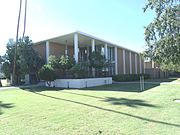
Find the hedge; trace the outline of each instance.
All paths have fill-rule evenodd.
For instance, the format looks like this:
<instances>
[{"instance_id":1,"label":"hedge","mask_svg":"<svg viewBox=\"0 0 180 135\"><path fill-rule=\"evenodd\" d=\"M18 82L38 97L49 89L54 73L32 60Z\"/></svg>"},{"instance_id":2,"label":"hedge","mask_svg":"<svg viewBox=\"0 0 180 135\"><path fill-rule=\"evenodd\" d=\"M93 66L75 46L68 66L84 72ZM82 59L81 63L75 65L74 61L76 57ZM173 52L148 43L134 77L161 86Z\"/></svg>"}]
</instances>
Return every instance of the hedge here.
<instances>
[{"instance_id":1,"label":"hedge","mask_svg":"<svg viewBox=\"0 0 180 135\"><path fill-rule=\"evenodd\" d=\"M144 79L149 79L150 78L149 74L118 74L120 75L116 75L112 76L112 79L115 81L121 82L128 81L135 81L140 80L140 76L144 76Z\"/></svg>"}]
</instances>

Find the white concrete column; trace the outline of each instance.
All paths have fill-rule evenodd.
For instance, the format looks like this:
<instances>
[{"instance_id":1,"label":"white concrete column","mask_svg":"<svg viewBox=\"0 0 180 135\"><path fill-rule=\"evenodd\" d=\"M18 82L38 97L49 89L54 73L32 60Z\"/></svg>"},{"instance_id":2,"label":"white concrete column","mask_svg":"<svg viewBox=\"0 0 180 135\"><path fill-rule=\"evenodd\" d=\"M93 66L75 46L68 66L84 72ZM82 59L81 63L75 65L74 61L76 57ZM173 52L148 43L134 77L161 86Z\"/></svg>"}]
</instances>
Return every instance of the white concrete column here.
<instances>
[{"instance_id":1,"label":"white concrete column","mask_svg":"<svg viewBox=\"0 0 180 135\"><path fill-rule=\"evenodd\" d=\"M114 49L115 55L115 75L119 74L118 73L118 66L117 53L117 47L114 47L115 51Z\"/></svg>"},{"instance_id":2,"label":"white concrete column","mask_svg":"<svg viewBox=\"0 0 180 135\"><path fill-rule=\"evenodd\" d=\"M125 53L125 49L123 49L123 73L126 74L126 64L125 66L126 62Z\"/></svg>"},{"instance_id":3,"label":"white concrete column","mask_svg":"<svg viewBox=\"0 0 180 135\"><path fill-rule=\"evenodd\" d=\"M106 43L104 49L105 47L105 59L108 60L108 52L107 45Z\"/></svg>"},{"instance_id":4,"label":"white concrete column","mask_svg":"<svg viewBox=\"0 0 180 135\"><path fill-rule=\"evenodd\" d=\"M137 74L137 54L135 54L135 74Z\"/></svg>"},{"instance_id":5,"label":"white concrete column","mask_svg":"<svg viewBox=\"0 0 180 135\"><path fill-rule=\"evenodd\" d=\"M29 74L25 74L25 84L30 84L30 78Z\"/></svg>"},{"instance_id":6,"label":"white concrete column","mask_svg":"<svg viewBox=\"0 0 180 135\"><path fill-rule=\"evenodd\" d=\"M142 68L141 61L142 63L140 53L139 55L139 59L140 63L139 61L140 67L140 75L142 72Z\"/></svg>"},{"instance_id":7,"label":"white concrete column","mask_svg":"<svg viewBox=\"0 0 180 135\"><path fill-rule=\"evenodd\" d=\"M65 52L65 56L69 55L68 54L68 50L67 43L67 39L66 41Z\"/></svg>"},{"instance_id":8,"label":"white concrete column","mask_svg":"<svg viewBox=\"0 0 180 135\"><path fill-rule=\"evenodd\" d=\"M92 52L96 51L95 50L95 40L93 38L91 41ZM95 76L95 70L96 69L92 68L92 74L94 78Z\"/></svg>"},{"instance_id":9,"label":"white concrete column","mask_svg":"<svg viewBox=\"0 0 180 135\"><path fill-rule=\"evenodd\" d=\"M151 62L152 64L152 68L156 68L155 67L153 59Z\"/></svg>"},{"instance_id":10,"label":"white concrete column","mask_svg":"<svg viewBox=\"0 0 180 135\"><path fill-rule=\"evenodd\" d=\"M145 63L143 58L144 68L144 75L145 73Z\"/></svg>"},{"instance_id":11,"label":"white concrete column","mask_svg":"<svg viewBox=\"0 0 180 135\"><path fill-rule=\"evenodd\" d=\"M48 63L49 55L49 41L46 41L46 63Z\"/></svg>"},{"instance_id":12,"label":"white concrete column","mask_svg":"<svg viewBox=\"0 0 180 135\"><path fill-rule=\"evenodd\" d=\"M129 60L130 64L129 62L130 66L130 74L132 74L132 62L131 51L129 53Z\"/></svg>"},{"instance_id":13,"label":"white concrete column","mask_svg":"<svg viewBox=\"0 0 180 135\"><path fill-rule=\"evenodd\" d=\"M74 58L76 63L78 63L78 50L79 52L78 47L78 34L76 32L74 35Z\"/></svg>"},{"instance_id":14,"label":"white concrete column","mask_svg":"<svg viewBox=\"0 0 180 135\"><path fill-rule=\"evenodd\" d=\"M95 51L95 40L93 39L91 40L92 52Z\"/></svg>"}]
</instances>

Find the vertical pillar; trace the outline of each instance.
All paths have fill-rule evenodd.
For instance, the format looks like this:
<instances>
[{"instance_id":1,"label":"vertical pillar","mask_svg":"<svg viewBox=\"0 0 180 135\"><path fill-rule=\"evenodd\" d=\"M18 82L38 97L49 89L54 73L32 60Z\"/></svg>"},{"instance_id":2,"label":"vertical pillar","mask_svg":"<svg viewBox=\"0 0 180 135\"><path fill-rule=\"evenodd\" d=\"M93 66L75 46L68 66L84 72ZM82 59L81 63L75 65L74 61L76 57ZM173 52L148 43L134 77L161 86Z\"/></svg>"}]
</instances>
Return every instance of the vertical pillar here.
<instances>
[{"instance_id":1,"label":"vertical pillar","mask_svg":"<svg viewBox=\"0 0 180 135\"><path fill-rule=\"evenodd\" d=\"M115 75L119 74L118 73L118 66L117 53L117 47L114 47L115 51L114 49L115 55Z\"/></svg>"},{"instance_id":2,"label":"vertical pillar","mask_svg":"<svg viewBox=\"0 0 180 135\"><path fill-rule=\"evenodd\" d=\"M74 58L76 63L78 63L78 34L76 32L74 35Z\"/></svg>"},{"instance_id":3,"label":"vertical pillar","mask_svg":"<svg viewBox=\"0 0 180 135\"><path fill-rule=\"evenodd\" d=\"M139 55L139 60L140 62L139 61L140 67L140 74L142 74L142 66L141 62L142 63L141 59L142 61L140 54Z\"/></svg>"},{"instance_id":4,"label":"vertical pillar","mask_svg":"<svg viewBox=\"0 0 180 135\"><path fill-rule=\"evenodd\" d=\"M129 60L130 64L129 62L130 66L130 74L132 74L132 62L131 51L129 53Z\"/></svg>"},{"instance_id":5,"label":"vertical pillar","mask_svg":"<svg viewBox=\"0 0 180 135\"><path fill-rule=\"evenodd\" d=\"M29 74L25 74L25 84L30 84L30 78Z\"/></svg>"},{"instance_id":6,"label":"vertical pillar","mask_svg":"<svg viewBox=\"0 0 180 135\"><path fill-rule=\"evenodd\" d=\"M151 61L152 65L152 68L155 68L155 65L153 60Z\"/></svg>"},{"instance_id":7,"label":"vertical pillar","mask_svg":"<svg viewBox=\"0 0 180 135\"><path fill-rule=\"evenodd\" d=\"M125 49L123 49L123 73L126 74L126 64L125 66L126 62L125 53Z\"/></svg>"},{"instance_id":8,"label":"vertical pillar","mask_svg":"<svg viewBox=\"0 0 180 135\"><path fill-rule=\"evenodd\" d=\"M68 54L68 50L67 43L67 39L66 41L65 52L65 56L69 55Z\"/></svg>"},{"instance_id":9,"label":"vertical pillar","mask_svg":"<svg viewBox=\"0 0 180 135\"><path fill-rule=\"evenodd\" d=\"M92 52L96 51L95 50L95 40L93 39L91 40ZM92 68L92 74L94 78L95 76L95 70L96 69Z\"/></svg>"},{"instance_id":10,"label":"vertical pillar","mask_svg":"<svg viewBox=\"0 0 180 135\"><path fill-rule=\"evenodd\" d=\"M95 51L95 40L93 39L91 40L92 52Z\"/></svg>"},{"instance_id":11,"label":"vertical pillar","mask_svg":"<svg viewBox=\"0 0 180 135\"><path fill-rule=\"evenodd\" d=\"M46 63L48 63L49 55L49 41L46 41Z\"/></svg>"},{"instance_id":12,"label":"vertical pillar","mask_svg":"<svg viewBox=\"0 0 180 135\"><path fill-rule=\"evenodd\" d=\"M144 68L144 75L145 73L145 62L143 58Z\"/></svg>"},{"instance_id":13,"label":"vertical pillar","mask_svg":"<svg viewBox=\"0 0 180 135\"><path fill-rule=\"evenodd\" d=\"M107 44L105 44L105 59L108 60L108 55Z\"/></svg>"},{"instance_id":14,"label":"vertical pillar","mask_svg":"<svg viewBox=\"0 0 180 135\"><path fill-rule=\"evenodd\" d=\"M137 74L137 54L135 54L135 74Z\"/></svg>"}]
</instances>

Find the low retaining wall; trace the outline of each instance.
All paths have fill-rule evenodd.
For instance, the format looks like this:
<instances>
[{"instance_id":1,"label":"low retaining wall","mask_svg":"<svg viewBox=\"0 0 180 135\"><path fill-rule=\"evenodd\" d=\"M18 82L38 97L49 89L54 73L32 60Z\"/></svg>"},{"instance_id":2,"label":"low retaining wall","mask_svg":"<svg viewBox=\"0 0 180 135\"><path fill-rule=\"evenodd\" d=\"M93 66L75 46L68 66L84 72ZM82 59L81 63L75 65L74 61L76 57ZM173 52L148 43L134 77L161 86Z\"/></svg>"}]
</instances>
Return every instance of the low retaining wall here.
<instances>
[{"instance_id":1,"label":"low retaining wall","mask_svg":"<svg viewBox=\"0 0 180 135\"><path fill-rule=\"evenodd\" d=\"M108 77L104 78L93 78L77 79L56 79L53 83L52 81L51 87L56 87L71 88L85 88L90 87L103 85L112 84L112 77ZM47 84L46 85L47 87Z\"/></svg>"}]
</instances>

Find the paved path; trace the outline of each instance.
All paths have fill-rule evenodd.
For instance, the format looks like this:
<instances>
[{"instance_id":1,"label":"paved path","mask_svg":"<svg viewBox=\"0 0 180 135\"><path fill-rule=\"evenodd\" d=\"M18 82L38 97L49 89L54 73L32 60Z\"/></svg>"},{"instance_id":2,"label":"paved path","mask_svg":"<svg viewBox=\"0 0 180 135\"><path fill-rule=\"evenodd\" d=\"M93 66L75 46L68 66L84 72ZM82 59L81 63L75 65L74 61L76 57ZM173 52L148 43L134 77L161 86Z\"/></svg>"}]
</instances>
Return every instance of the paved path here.
<instances>
[{"instance_id":1,"label":"paved path","mask_svg":"<svg viewBox=\"0 0 180 135\"><path fill-rule=\"evenodd\" d=\"M180 83L178 82L151 82L147 81L146 83L146 81L143 83L150 84L162 84L160 85L169 84L179 84L180 86ZM129 82L117 82L113 81L114 84L134 84L141 83L139 81Z\"/></svg>"},{"instance_id":2,"label":"paved path","mask_svg":"<svg viewBox=\"0 0 180 135\"><path fill-rule=\"evenodd\" d=\"M9 86L11 87L0 87L0 91L11 89L14 89L19 87L15 87L11 86L13 87Z\"/></svg>"}]
</instances>

